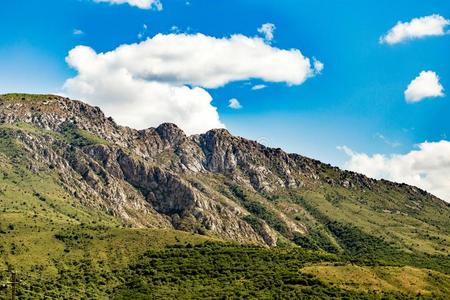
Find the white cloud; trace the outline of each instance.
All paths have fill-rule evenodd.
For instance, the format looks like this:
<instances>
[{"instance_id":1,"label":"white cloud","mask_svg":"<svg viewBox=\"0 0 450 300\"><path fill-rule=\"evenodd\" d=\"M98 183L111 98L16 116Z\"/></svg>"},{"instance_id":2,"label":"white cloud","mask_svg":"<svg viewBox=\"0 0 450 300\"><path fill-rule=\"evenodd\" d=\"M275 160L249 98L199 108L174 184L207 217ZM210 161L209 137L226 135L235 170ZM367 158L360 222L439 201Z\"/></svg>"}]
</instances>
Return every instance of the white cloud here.
<instances>
[{"instance_id":1,"label":"white cloud","mask_svg":"<svg viewBox=\"0 0 450 300\"><path fill-rule=\"evenodd\" d=\"M227 106L233 109L241 109L242 107L242 106L239 101L235 98L233 98L229 100L229 105Z\"/></svg>"},{"instance_id":2,"label":"white cloud","mask_svg":"<svg viewBox=\"0 0 450 300\"><path fill-rule=\"evenodd\" d=\"M418 39L430 36L440 36L446 34L445 27L450 24L450 20L446 19L439 15L436 14L432 15L419 18L415 18L408 22L399 22L392 28L388 32L388 33L380 38L380 43L395 44L408 40Z\"/></svg>"},{"instance_id":3,"label":"white cloud","mask_svg":"<svg viewBox=\"0 0 450 300\"><path fill-rule=\"evenodd\" d=\"M189 134L200 133L212 128L224 127L219 118L216 108L211 105L212 98L207 91L198 87L191 88L183 85L174 85L157 81L150 81L134 77L133 73L125 68L115 66L113 61L107 61L103 60L107 54L97 54L89 47L79 46L70 51L67 62L78 71L78 75L65 82L64 89L70 96L88 101L93 105L100 106L107 114L112 116L119 124L126 125L139 129L155 126L165 122L172 122L177 124ZM116 52L110 52L113 56Z\"/></svg>"},{"instance_id":4,"label":"white cloud","mask_svg":"<svg viewBox=\"0 0 450 300\"><path fill-rule=\"evenodd\" d=\"M315 58L313 58L313 67L316 74L320 74L324 68L324 64L320 61Z\"/></svg>"},{"instance_id":5,"label":"white cloud","mask_svg":"<svg viewBox=\"0 0 450 300\"><path fill-rule=\"evenodd\" d=\"M442 85L440 84L438 75L432 71L422 71L415 79L411 81L404 93L406 101L411 103L418 102L426 98L433 97L444 97L444 92L443 94L444 89Z\"/></svg>"},{"instance_id":6,"label":"white cloud","mask_svg":"<svg viewBox=\"0 0 450 300\"><path fill-rule=\"evenodd\" d=\"M425 142L418 145L418 149L405 154L395 154L391 155L375 154L371 156L363 153L357 153L345 146L337 148L346 153L350 158L346 163L344 167L350 170L361 173L374 178L382 178L393 181L413 185L423 189L449 202L450 202L450 142L445 140L437 142Z\"/></svg>"},{"instance_id":7,"label":"white cloud","mask_svg":"<svg viewBox=\"0 0 450 300\"><path fill-rule=\"evenodd\" d=\"M151 9L153 8L159 11L163 9L162 3L158 0L93 0L96 2L104 2L114 4L123 4L127 3L131 6L133 6L137 7L141 9Z\"/></svg>"},{"instance_id":8,"label":"white cloud","mask_svg":"<svg viewBox=\"0 0 450 300\"><path fill-rule=\"evenodd\" d=\"M254 90L258 90L265 89L267 86L263 84L258 84L256 85L255 85L250 89Z\"/></svg>"},{"instance_id":9,"label":"white cloud","mask_svg":"<svg viewBox=\"0 0 450 300\"><path fill-rule=\"evenodd\" d=\"M315 75L315 70L311 68L310 59L305 57L297 49L285 50L272 47L258 38L251 38L241 35L234 35L228 38L217 38L199 34L192 35L184 34L159 34L140 43L120 46L110 52L98 53L86 46L78 46L70 51L65 61L79 73L65 82L64 91L70 96L85 100L94 105L99 106L119 123L140 129L158 125L163 122L174 122L189 134L203 132L212 128L224 127L215 108L211 103L213 97L203 88L218 88L230 82L255 78L270 82L284 82L290 85L299 85L308 78Z\"/></svg>"},{"instance_id":10,"label":"white cloud","mask_svg":"<svg viewBox=\"0 0 450 300\"><path fill-rule=\"evenodd\" d=\"M241 35L234 35L229 38L217 38L199 34L159 34L138 44L123 45L112 51L97 56L104 65L111 62L118 68L125 68L137 78L155 81L169 82L175 84L187 84L209 88L218 88L230 82L257 78L270 82L285 82L291 85L297 85L302 83L308 78L314 75L314 71L311 67L310 59L304 57L300 51L296 49L284 50L276 48L266 44L259 38L251 38Z\"/></svg>"},{"instance_id":11,"label":"white cloud","mask_svg":"<svg viewBox=\"0 0 450 300\"><path fill-rule=\"evenodd\" d=\"M261 26L261 27L257 29L258 32L262 34L267 42L271 42L273 40L274 36L274 32L276 28L276 27L274 24L270 23L266 23L262 25Z\"/></svg>"},{"instance_id":12,"label":"white cloud","mask_svg":"<svg viewBox=\"0 0 450 300\"><path fill-rule=\"evenodd\" d=\"M74 34L72 35L82 35L85 33L80 29L73 29L72 33Z\"/></svg>"}]
</instances>

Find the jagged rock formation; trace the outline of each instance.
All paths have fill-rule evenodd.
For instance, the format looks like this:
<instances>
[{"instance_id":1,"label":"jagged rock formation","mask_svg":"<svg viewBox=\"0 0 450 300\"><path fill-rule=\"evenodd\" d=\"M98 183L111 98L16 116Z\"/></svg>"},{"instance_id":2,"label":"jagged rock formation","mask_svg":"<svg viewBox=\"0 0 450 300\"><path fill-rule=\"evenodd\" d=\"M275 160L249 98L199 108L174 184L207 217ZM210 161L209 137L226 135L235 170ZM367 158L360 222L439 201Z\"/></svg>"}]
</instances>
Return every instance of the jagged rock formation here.
<instances>
[{"instance_id":1,"label":"jagged rock formation","mask_svg":"<svg viewBox=\"0 0 450 300\"><path fill-rule=\"evenodd\" d=\"M297 236L305 236L315 229L314 217L307 213L301 216L302 208L299 203L283 202L276 201L279 197L311 191L322 191L322 195L327 196L330 189L353 191L359 195L369 192L382 198L391 194L402 194L401 201L389 205L391 210L405 213L420 210L428 206L437 207L448 214L448 205L435 197L415 187L374 180L352 172L347 172L296 154L288 154L280 149L268 148L256 142L233 136L224 129L211 130L204 134L188 136L174 124L163 124L156 128L150 128L140 131L117 125L112 119L105 116L99 108L90 106L82 102L51 95L34 96L13 94L0 96L0 138L11 138L19 142L26 155L29 169L36 173L45 171L56 174L57 181L76 199L84 205L109 212L130 226L172 228L201 233L247 243L263 243L274 247L280 239L292 240ZM381 201L367 204L376 211ZM417 218L423 221L424 217L418 214Z\"/></svg>"}]
</instances>

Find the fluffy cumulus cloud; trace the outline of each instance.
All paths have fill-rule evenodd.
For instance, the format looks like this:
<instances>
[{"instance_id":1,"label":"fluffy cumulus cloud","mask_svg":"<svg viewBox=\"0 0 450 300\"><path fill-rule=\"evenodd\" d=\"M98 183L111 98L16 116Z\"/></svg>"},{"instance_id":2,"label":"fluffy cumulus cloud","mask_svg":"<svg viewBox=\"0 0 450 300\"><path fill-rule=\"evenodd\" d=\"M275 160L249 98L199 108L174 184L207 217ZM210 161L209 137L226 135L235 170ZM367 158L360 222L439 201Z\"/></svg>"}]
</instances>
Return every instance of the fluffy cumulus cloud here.
<instances>
[{"instance_id":1,"label":"fluffy cumulus cloud","mask_svg":"<svg viewBox=\"0 0 450 300\"><path fill-rule=\"evenodd\" d=\"M274 36L274 32L276 28L276 27L274 24L270 23L266 23L262 25L261 26L261 27L256 30L263 35L266 41L270 42L273 40Z\"/></svg>"},{"instance_id":2,"label":"fluffy cumulus cloud","mask_svg":"<svg viewBox=\"0 0 450 300\"><path fill-rule=\"evenodd\" d=\"M241 109L242 107L242 106L238 100L239 99L233 98L229 100L228 108L229 107L233 109Z\"/></svg>"},{"instance_id":3,"label":"fluffy cumulus cloud","mask_svg":"<svg viewBox=\"0 0 450 300\"><path fill-rule=\"evenodd\" d=\"M447 34L445 28L450 24L450 20L446 19L443 17L437 14L413 19L409 22L399 22L392 28L385 35L380 38L380 43L395 44L408 40L417 39L426 37L431 36L439 36Z\"/></svg>"},{"instance_id":4,"label":"fluffy cumulus cloud","mask_svg":"<svg viewBox=\"0 0 450 300\"><path fill-rule=\"evenodd\" d=\"M361 173L374 178L382 178L396 182L405 183L416 186L428 191L450 203L450 142L445 140L438 142L425 142L418 145L417 149L405 154L386 155L380 154L369 155L362 153L357 153L344 146L339 148L347 154L350 158L346 163L344 167L350 170Z\"/></svg>"},{"instance_id":5,"label":"fluffy cumulus cloud","mask_svg":"<svg viewBox=\"0 0 450 300\"><path fill-rule=\"evenodd\" d=\"M432 71L422 71L415 79L411 81L404 93L406 101L411 103L420 101L426 98L435 97L444 97L444 88L440 83L438 75Z\"/></svg>"},{"instance_id":6,"label":"fluffy cumulus cloud","mask_svg":"<svg viewBox=\"0 0 450 300\"><path fill-rule=\"evenodd\" d=\"M123 45L107 53L97 53L90 47L78 46L70 51L65 61L79 73L65 82L64 91L69 95L99 106L119 123L140 129L158 125L163 122L174 122L190 134L203 132L209 129L223 126L216 109L211 103L212 98L205 88L218 88L230 82L255 78L268 82L283 82L289 85L298 85L317 73L309 58L304 57L298 49L284 50L272 47L259 38L252 38L237 34L227 38L217 38L199 34L159 34L140 43Z\"/></svg>"},{"instance_id":7,"label":"fluffy cumulus cloud","mask_svg":"<svg viewBox=\"0 0 450 300\"><path fill-rule=\"evenodd\" d=\"M158 0L93 0L96 2L102 2L114 4L129 4L129 5L137 7L141 9L151 9L153 8L159 11L163 9L162 3Z\"/></svg>"}]
</instances>

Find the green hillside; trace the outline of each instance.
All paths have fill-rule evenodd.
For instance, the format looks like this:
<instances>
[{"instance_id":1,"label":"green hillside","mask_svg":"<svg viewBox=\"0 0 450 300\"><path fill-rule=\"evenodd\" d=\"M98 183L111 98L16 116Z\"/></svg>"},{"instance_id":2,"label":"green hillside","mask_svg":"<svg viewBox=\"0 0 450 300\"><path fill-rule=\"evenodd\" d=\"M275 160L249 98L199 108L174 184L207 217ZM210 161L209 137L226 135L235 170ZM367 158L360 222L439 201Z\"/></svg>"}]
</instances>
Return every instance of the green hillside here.
<instances>
[{"instance_id":1,"label":"green hillside","mask_svg":"<svg viewBox=\"0 0 450 300\"><path fill-rule=\"evenodd\" d=\"M195 299L237 298L248 299L296 298L328 299L405 299L416 298L445 299L450 291L450 208L447 203L415 187L370 179L358 174L343 171L310 159L265 147L254 142L232 136L224 130L211 131L202 136L186 137L175 125L167 124L143 131L122 128L103 116L99 110L81 103L54 96L31 96L15 94L0 97L0 298L7 299L11 296L10 269L17 273L17 294L20 299Z\"/></svg>"},{"instance_id":2,"label":"green hillside","mask_svg":"<svg viewBox=\"0 0 450 300\"><path fill-rule=\"evenodd\" d=\"M137 299L164 298L177 298L181 299L226 297L271 298L281 294L288 298L303 297L333 298L338 297L365 298L422 296L435 298L444 296L449 291L450 269L448 257L420 255L402 252L391 243L364 233L360 228L368 230L374 227L361 221L360 227L351 227L344 222L346 214L315 193L309 192L303 194L272 197L272 205L280 208L294 205L299 209L292 211L294 218L309 219L316 233L305 238L299 235L292 240L299 245L316 251L301 250L290 242L273 249L257 246L247 246L221 242L217 239L180 231L157 229L128 229L117 219L100 210L87 209L57 184L55 174L49 169L34 174L28 167L29 158L19 141L3 135L0 146L0 266L2 283L9 280L8 265L13 268L19 278L18 295L23 299L68 298L72 299L91 298ZM241 190L234 190L234 197L250 204L255 212L255 223L261 218L275 225L279 221L262 205L257 206L258 201L269 201L261 196L247 194ZM5 299L9 298L10 288L3 287L0 294ZM382 277L373 271L376 265L383 265ZM411 281L411 276L415 282L398 286L394 280ZM358 280L352 280L352 268L358 268ZM424 250L438 253L442 250L423 246ZM417 268L397 269L396 265L411 265ZM327 213L340 223L330 219L322 213ZM352 236L336 234L340 230ZM419 268L429 268L437 271L428 271ZM364 211L374 217L376 213ZM282 224L278 230L283 233ZM318 250L328 250L331 254ZM314 197L314 201L306 201Z\"/></svg>"}]
</instances>

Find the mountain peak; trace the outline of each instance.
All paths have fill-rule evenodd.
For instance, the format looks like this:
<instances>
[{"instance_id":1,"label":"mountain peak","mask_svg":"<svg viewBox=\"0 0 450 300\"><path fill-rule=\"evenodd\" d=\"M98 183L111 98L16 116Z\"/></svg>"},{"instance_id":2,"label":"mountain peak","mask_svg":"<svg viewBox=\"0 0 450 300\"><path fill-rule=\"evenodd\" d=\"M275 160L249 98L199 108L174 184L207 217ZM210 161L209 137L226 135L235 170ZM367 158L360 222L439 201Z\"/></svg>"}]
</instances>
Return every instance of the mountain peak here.
<instances>
[{"instance_id":1,"label":"mountain peak","mask_svg":"<svg viewBox=\"0 0 450 300\"><path fill-rule=\"evenodd\" d=\"M171 123L163 123L160 125L155 129L157 133L158 133L162 140L167 142L170 144L175 144L185 140L186 136L185 132L181 129L175 124Z\"/></svg>"},{"instance_id":2,"label":"mountain peak","mask_svg":"<svg viewBox=\"0 0 450 300\"><path fill-rule=\"evenodd\" d=\"M230 132L227 129L223 128L213 128L215 129L211 129L205 133L205 135L209 135L224 136L232 136Z\"/></svg>"}]
</instances>

